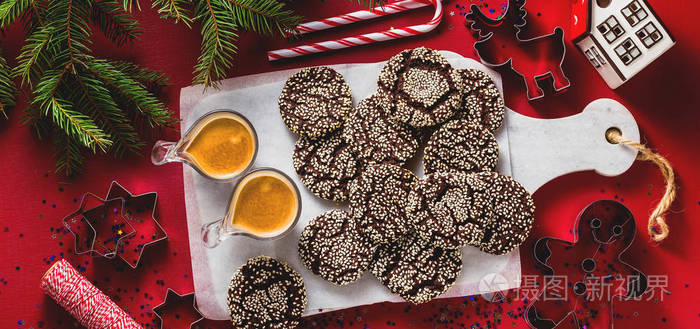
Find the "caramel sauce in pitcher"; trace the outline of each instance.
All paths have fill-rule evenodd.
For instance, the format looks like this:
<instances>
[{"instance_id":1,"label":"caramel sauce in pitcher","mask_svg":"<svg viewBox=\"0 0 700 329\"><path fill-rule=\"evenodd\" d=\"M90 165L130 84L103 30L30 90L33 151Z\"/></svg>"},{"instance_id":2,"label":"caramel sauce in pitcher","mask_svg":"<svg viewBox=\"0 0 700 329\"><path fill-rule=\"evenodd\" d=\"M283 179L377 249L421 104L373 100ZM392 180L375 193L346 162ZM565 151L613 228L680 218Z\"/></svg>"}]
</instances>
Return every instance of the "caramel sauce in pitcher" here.
<instances>
[{"instance_id":1,"label":"caramel sauce in pitcher","mask_svg":"<svg viewBox=\"0 0 700 329\"><path fill-rule=\"evenodd\" d=\"M185 153L191 158L193 163L204 173L215 178L228 178L237 175L247 168L254 156L256 144L253 133L247 122L231 112L222 112L211 119L201 123L202 127L198 129L193 129L194 136L185 149Z\"/></svg>"},{"instance_id":2,"label":"caramel sauce in pitcher","mask_svg":"<svg viewBox=\"0 0 700 329\"><path fill-rule=\"evenodd\" d=\"M299 208L299 204L297 192L287 178L277 172L269 170L259 170L243 178L236 188L229 211L233 213L228 217L232 225L243 231L259 236L274 236L284 231L295 221Z\"/></svg>"}]
</instances>

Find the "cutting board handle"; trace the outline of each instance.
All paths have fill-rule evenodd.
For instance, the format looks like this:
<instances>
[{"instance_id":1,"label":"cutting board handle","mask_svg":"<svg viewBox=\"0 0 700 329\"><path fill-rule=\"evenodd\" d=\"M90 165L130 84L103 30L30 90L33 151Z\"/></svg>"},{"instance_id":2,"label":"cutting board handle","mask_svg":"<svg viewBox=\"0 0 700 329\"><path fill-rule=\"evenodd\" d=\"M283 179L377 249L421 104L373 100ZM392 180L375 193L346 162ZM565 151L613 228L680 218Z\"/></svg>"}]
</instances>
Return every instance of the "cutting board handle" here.
<instances>
[{"instance_id":1,"label":"cutting board handle","mask_svg":"<svg viewBox=\"0 0 700 329\"><path fill-rule=\"evenodd\" d=\"M587 105L581 113L569 117L554 119L540 119L525 116L507 109L505 122L508 133L510 157L513 177L523 184L526 189L532 193L549 181L563 175L575 172L591 170L605 176L615 176L623 173L630 168L636 157L637 151L622 145L609 143L604 135L609 128L618 128L624 138L634 141L639 141L639 130L632 114L621 104L615 100L602 98L594 101Z\"/></svg>"}]
</instances>

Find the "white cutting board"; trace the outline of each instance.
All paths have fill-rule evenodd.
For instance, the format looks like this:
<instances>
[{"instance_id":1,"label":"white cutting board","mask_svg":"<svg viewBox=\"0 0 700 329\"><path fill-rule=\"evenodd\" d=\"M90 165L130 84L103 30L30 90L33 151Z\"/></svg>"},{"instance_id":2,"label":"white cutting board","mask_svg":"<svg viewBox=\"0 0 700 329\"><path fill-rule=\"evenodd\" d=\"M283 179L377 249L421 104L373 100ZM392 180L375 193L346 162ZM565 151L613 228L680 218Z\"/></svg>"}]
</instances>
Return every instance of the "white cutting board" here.
<instances>
[{"instance_id":1,"label":"white cutting board","mask_svg":"<svg viewBox=\"0 0 700 329\"><path fill-rule=\"evenodd\" d=\"M180 112L183 133L201 115L215 109L233 109L245 115L256 128L260 144L255 167L274 167L287 173L300 188L302 200L302 215L296 228L284 238L274 241L260 241L242 237L234 237L223 242L216 249L206 249L201 241L200 226L223 216L234 183L218 183L204 178L187 166L183 166L186 208L194 284L198 307L205 317L216 320L229 319L226 303L227 287L232 275L248 258L264 254L287 262L301 273L306 284L308 297L306 315L385 301L399 302L403 299L390 293L369 273L357 282L343 287L334 286L309 272L301 263L296 252L299 234L310 219L332 208L347 207L314 197L300 182L292 166L291 156L297 137L286 129L278 112L277 99L286 79L298 69L228 79L223 82L220 90L209 89L205 91L202 85L182 88ZM496 134L500 150L498 171L512 176L533 193L546 182L567 173L585 170L594 170L603 175L619 175L629 168L635 159L636 152L620 146L607 143L604 134L608 127L618 127L626 138L639 141L639 134L634 118L622 105L612 100L602 99L592 103L580 114L561 119L545 120L526 117L507 109L504 126ZM508 255L496 256L486 254L467 246L463 251L463 271L455 285L440 298L480 294L518 287L520 282L520 261L518 249ZM332 65L342 74L352 89L355 104L375 91L377 77L385 62L376 63ZM496 72L475 61L451 52L442 52L455 68L476 68L487 72L501 90L501 78ZM421 177L420 155L412 164L414 171Z\"/></svg>"}]
</instances>

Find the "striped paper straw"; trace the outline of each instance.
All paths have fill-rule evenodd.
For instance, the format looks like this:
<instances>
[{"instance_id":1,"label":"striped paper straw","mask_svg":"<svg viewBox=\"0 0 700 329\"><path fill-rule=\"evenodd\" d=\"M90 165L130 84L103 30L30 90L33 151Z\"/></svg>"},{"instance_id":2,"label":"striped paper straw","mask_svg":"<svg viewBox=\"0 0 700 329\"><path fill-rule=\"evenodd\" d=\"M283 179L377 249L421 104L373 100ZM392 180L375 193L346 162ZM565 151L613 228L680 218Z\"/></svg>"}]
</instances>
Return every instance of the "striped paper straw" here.
<instances>
[{"instance_id":1,"label":"striped paper straw","mask_svg":"<svg viewBox=\"0 0 700 329\"><path fill-rule=\"evenodd\" d=\"M323 19L316 21L304 23L297 26L297 30L302 34L328 29L361 21L369 20L387 15L414 9L432 5L432 3L428 0L405 0L376 7L370 10L362 10L351 13Z\"/></svg>"},{"instance_id":2,"label":"striped paper straw","mask_svg":"<svg viewBox=\"0 0 700 329\"><path fill-rule=\"evenodd\" d=\"M432 19L424 24L386 30L386 31L370 33L346 38L309 44L296 47L274 50L268 52L268 60L273 61L285 58L291 58L310 54L323 52L391 40L423 34L431 31L439 25L442 17L442 5L441 0L408 0L395 3L393 5L400 5L401 6L389 8L392 4L384 5L384 10L379 7L375 8L371 11L358 11L358 12L300 25L305 27L299 29L304 33L307 33L353 23L358 21L370 19L388 14L394 13L426 6L427 3L435 6L435 13Z\"/></svg>"}]
</instances>

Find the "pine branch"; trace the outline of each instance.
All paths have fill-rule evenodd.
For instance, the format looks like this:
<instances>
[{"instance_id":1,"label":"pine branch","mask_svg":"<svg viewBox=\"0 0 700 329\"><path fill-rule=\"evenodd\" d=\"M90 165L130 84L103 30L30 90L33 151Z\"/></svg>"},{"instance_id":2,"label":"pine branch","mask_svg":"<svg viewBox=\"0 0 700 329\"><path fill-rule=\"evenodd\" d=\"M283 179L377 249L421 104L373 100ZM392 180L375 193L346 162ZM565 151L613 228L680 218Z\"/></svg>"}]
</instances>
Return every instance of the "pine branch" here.
<instances>
[{"instance_id":1,"label":"pine branch","mask_svg":"<svg viewBox=\"0 0 700 329\"><path fill-rule=\"evenodd\" d=\"M219 86L217 81L226 77L227 70L232 67L233 56L237 53L237 47L234 42L238 39L236 19L233 16L232 12L226 0L201 0L196 3L194 11L195 13L195 19L201 22L201 26L202 41L201 52L194 70L195 74L194 83L202 83L206 86Z\"/></svg>"},{"instance_id":2,"label":"pine branch","mask_svg":"<svg viewBox=\"0 0 700 329\"><path fill-rule=\"evenodd\" d=\"M139 0L122 0L122 6L125 11L130 12L132 11L134 3L135 3L138 10L141 10Z\"/></svg>"},{"instance_id":3,"label":"pine branch","mask_svg":"<svg viewBox=\"0 0 700 329\"><path fill-rule=\"evenodd\" d=\"M166 19L174 19L176 23L183 22L187 27L191 27L191 23L193 19L191 16L193 11L190 8L192 1L184 0L153 0L152 7L154 8L158 8L157 10L161 18Z\"/></svg>"},{"instance_id":4,"label":"pine branch","mask_svg":"<svg viewBox=\"0 0 700 329\"><path fill-rule=\"evenodd\" d=\"M297 25L301 23L301 16L295 15L292 10L286 9L286 5L282 2L275 0L267 0L263 1L257 0L226 0L230 5L237 26L249 30L262 34L271 35L277 33L283 36L294 30Z\"/></svg>"},{"instance_id":5,"label":"pine branch","mask_svg":"<svg viewBox=\"0 0 700 329\"><path fill-rule=\"evenodd\" d=\"M7 117L6 111L15 105L15 98L17 91L11 76L11 69L5 60L0 53L0 113L4 118L8 118Z\"/></svg>"},{"instance_id":6,"label":"pine branch","mask_svg":"<svg viewBox=\"0 0 700 329\"><path fill-rule=\"evenodd\" d=\"M42 116L47 117L51 117L56 126L65 132L65 134L79 142L84 146L94 150L97 148L104 152L112 143L102 129L98 128L94 121L84 114L75 109L72 103L59 95L59 88L61 83L65 77L67 72L67 67L62 70L49 70L45 72L44 76L39 82L34 92L34 98L31 105L37 106L41 111Z\"/></svg>"},{"instance_id":7,"label":"pine branch","mask_svg":"<svg viewBox=\"0 0 700 329\"><path fill-rule=\"evenodd\" d=\"M50 38L49 47L55 49L59 49L61 55L67 55L68 59L68 64L74 72L76 63L88 60L91 56L87 55L90 51L89 46L91 43L89 37L91 30L87 21L90 17L88 8L84 6L89 4L81 1L71 0L61 0L57 1L53 1L48 10L47 18L49 22L47 26L52 32Z\"/></svg>"},{"instance_id":8,"label":"pine branch","mask_svg":"<svg viewBox=\"0 0 700 329\"><path fill-rule=\"evenodd\" d=\"M19 64L14 68L12 73L13 77L17 77L21 78L21 84L32 86L32 81L37 81L40 77L42 72L47 69L51 61L50 54L47 50L53 32L52 28L44 28L36 31L27 38L26 43L22 48L20 54L17 59Z\"/></svg>"},{"instance_id":9,"label":"pine branch","mask_svg":"<svg viewBox=\"0 0 700 329\"><path fill-rule=\"evenodd\" d=\"M148 119L149 127L156 127L161 126L168 127L172 127L176 121L172 118L172 114L165 107L153 94L146 90L144 86L127 75L105 60L94 59L84 63L87 70L94 76L105 84L116 98L120 99L125 103L136 109L138 113Z\"/></svg>"},{"instance_id":10,"label":"pine branch","mask_svg":"<svg viewBox=\"0 0 700 329\"><path fill-rule=\"evenodd\" d=\"M29 9L25 11L22 17L24 24L24 30L26 34L31 34L35 32L41 28L45 26L46 13L49 5L47 1L50 0L31 0L29 5Z\"/></svg>"},{"instance_id":11,"label":"pine branch","mask_svg":"<svg viewBox=\"0 0 700 329\"><path fill-rule=\"evenodd\" d=\"M122 111L112 98L109 91L100 80L93 78L86 72L80 72L74 78L75 84L79 86L74 96L81 108L86 109L92 120L98 123L101 129L108 133L112 137L113 143L111 147L108 151L112 151L115 156L119 157L123 156L126 151L135 154L140 154L140 149L145 145L140 140L139 136Z\"/></svg>"},{"instance_id":12,"label":"pine branch","mask_svg":"<svg viewBox=\"0 0 700 329\"><path fill-rule=\"evenodd\" d=\"M31 6L32 0L5 0L0 2L0 30L4 30L18 18L20 18Z\"/></svg>"},{"instance_id":13,"label":"pine branch","mask_svg":"<svg viewBox=\"0 0 700 329\"><path fill-rule=\"evenodd\" d=\"M21 78L22 84L30 85L32 99L22 118L22 124L31 126L39 138L52 137L56 147L56 170L69 175L79 172L85 157L85 150L121 156L127 153L139 153L144 145L135 127L143 122L151 128L173 127L176 120L163 104L147 87L159 88L167 84L167 78L158 72L149 70L128 62L112 61L95 58L91 52L91 26L96 26L115 44L120 45L136 39L141 31L136 21L120 7L118 0L0 0L0 17L6 22L12 22L20 18L24 21L27 40L18 57L18 64L7 77ZM121 0L128 6L134 3L130 0Z\"/></svg>"},{"instance_id":14,"label":"pine branch","mask_svg":"<svg viewBox=\"0 0 700 329\"><path fill-rule=\"evenodd\" d=\"M168 77L161 72L141 67L133 63L125 61L109 61L109 63L132 79L141 83L149 90L160 89L170 84Z\"/></svg>"},{"instance_id":15,"label":"pine branch","mask_svg":"<svg viewBox=\"0 0 700 329\"><path fill-rule=\"evenodd\" d=\"M58 129L54 129L54 147L55 151L54 156L56 159L56 165L55 172L58 173L62 172L67 176L72 176L80 172L84 161L84 154L83 156L81 145L70 137Z\"/></svg>"},{"instance_id":16,"label":"pine branch","mask_svg":"<svg viewBox=\"0 0 700 329\"><path fill-rule=\"evenodd\" d=\"M108 39L120 46L127 42L132 41L138 38L142 32L142 30L138 23L129 13L125 12L121 6L116 1L110 0L94 0L92 4L91 17L92 22L96 24Z\"/></svg>"}]
</instances>

